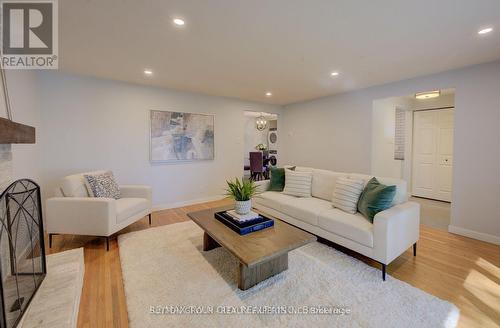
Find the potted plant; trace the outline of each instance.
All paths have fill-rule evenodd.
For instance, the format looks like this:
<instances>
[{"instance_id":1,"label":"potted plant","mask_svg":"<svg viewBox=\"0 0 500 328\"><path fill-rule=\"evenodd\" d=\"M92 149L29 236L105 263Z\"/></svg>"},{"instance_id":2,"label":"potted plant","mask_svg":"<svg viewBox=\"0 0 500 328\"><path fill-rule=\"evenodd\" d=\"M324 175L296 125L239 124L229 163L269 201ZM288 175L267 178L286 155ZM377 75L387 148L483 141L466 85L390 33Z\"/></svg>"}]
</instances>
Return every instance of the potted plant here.
<instances>
[{"instance_id":1,"label":"potted plant","mask_svg":"<svg viewBox=\"0 0 500 328\"><path fill-rule=\"evenodd\" d=\"M243 215L248 214L251 209L251 200L252 196L256 193L257 187L252 180L241 180L241 181L237 178L233 181L227 181L228 188L226 190L226 195L230 198L235 199L235 210L237 214Z\"/></svg>"},{"instance_id":2,"label":"potted plant","mask_svg":"<svg viewBox=\"0 0 500 328\"><path fill-rule=\"evenodd\" d=\"M262 143L258 144L255 148L256 150L263 151L267 150L267 145Z\"/></svg>"}]
</instances>

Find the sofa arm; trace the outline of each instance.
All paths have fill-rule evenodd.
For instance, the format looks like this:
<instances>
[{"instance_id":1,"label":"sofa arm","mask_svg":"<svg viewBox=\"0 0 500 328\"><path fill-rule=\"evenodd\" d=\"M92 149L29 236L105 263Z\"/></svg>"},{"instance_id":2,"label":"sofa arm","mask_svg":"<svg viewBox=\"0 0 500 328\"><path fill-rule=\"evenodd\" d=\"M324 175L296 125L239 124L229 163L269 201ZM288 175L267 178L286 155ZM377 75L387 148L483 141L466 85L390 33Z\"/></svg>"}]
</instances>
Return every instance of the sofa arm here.
<instances>
[{"instance_id":1,"label":"sofa arm","mask_svg":"<svg viewBox=\"0 0 500 328\"><path fill-rule=\"evenodd\" d=\"M116 201L111 198L71 197L55 197L47 199L46 204L46 220L48 233L63 233L81 235L108 236L112 230L112 227L116 225Z\"/></svg>"},{"instance_id":2,"label":"sofa arm","mask_svg":"<svg viewBox=\"0 0 500 328\"><path fill-rule=\"evenodd\" d=\"M141 198L148 199L151 203L152 199L152 189L150 186L142 185L121 185L120 188L121 197L124 198Z\"/></svg>"},{"instance_id":3,"label":"sofa arm","mask_svg":"<svg viewBox=\"0 0 500 328\"><path fill-rule=\"evenodd\" d=\"M384 211L377 213L374 218L374 254L375 259L384 264L388 264L405 251L412 245L418 241L419 237L420 211L420 204L413 202L406 202L394 206Z\"/></svg>"},{"instance_id":4,"label":"sofa arm","mask_svg":"<svg viewBox=\"0 0 500 328\"><path fill-rule=\"evenodd\" d=\"M270 180L262 180L258 181L255 181L254 183L257 187L257 194L258 194L262 193L268 190L270 185Z\"/></svg>"}]
</instances>

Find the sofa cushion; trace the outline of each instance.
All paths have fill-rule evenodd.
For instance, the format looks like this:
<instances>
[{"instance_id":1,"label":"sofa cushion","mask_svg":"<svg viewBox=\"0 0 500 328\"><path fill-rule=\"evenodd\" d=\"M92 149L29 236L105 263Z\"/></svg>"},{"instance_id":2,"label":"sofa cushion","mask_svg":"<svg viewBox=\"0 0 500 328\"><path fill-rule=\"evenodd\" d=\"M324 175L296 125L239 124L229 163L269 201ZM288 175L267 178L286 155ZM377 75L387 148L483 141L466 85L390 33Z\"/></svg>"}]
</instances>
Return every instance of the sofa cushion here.
<instances>
[{"instance_id":1,"label":"sofa cushion","mask_svg":"<svg viewBox=\"0 0 500 328\"><path fill-rule=\"evenodd\" d=\"M312 176L312 172L296 172L289 169L285 169L285 185L283 193L293 196L302 197L311 197Z\"/></svg>"},{"instance_id":2,"label":"sofa cushion","mask_svg":"<svg viewBox=\"0 0 500 328\"><path fill-rule=\"evenodd\" d=\"M309 198L295 198L291 200L286 201L283 205L281 211L286 214L294 218L309 224L314 225L318 225L318 214L324 211L331 209L332 206L330 202L317 198L311 197Z\"/></svg>"},{"instance_id":3,"label":"sofa cushion","mask_svg":"<svg viewBox=\"0 0 500 328\"><path fill-rule=\"evenodd\" d=\"M283 191L285 185L285 168L271 167L270 170L270 181L268 190L271 191L279 191L279 192ZM295 170L295 167L287 167L286 169Z\"/></svg>"},{"instance_id":4,"label":"sofa cushion","mask_svg":"<svg viewBox=\"0 0 500 328\"><path fill-rule=\"evenodd\" d=\"M109 198L120 199L120 190L119 186L116 181L112 172L108 171L102 174L84 174L85 182L88 192L91 197L105 198Z\"/></svg>"},{"instance_id":5,"label":"sofa cushion","mask_svg":"<svg viewBox=\"0 0 500 328\"><path fill-rule=\"evenodd\" d=\"M319 169L314 169L312 172L312 196L318 198L330 201L335 187L336 182L339 177L346 177L349 175L346 173L342 173Z\"/></svg>"},{"instance_id":6,"label":"sofa cushion","mask_svg":"<svg viewBox=\"0 0 500 328\"><path fill-rule=\"evenodd\" d=\"M267 207L280 211L282 210L283 205L289 201L293 201L297 198L295 197L284 194L281 192L267 191L256 195L252 200L254 202Z\"/></svg>"},{"instance_id":7,"label":"sofa cushion","mask_svg":"<svg viewBox=\"0 0 500 328\"><path fill-rule=\"evenodd\" d=\"M381 184L376 178L372 178L366 185L360 197L358 204L358 211L362 214L372 222L374 217L377 213L385 210L391 207L392 202L396 191L396 186L392 185L388 186Z\"/></svg>"},{"instance_id":8,"label":"sofa cushion","mask_svg":"<svg viewBox=\"0 0 500 328\"><path fill-rule=\"evenodd\" d=\"M118 223L122 222L139 213L149 208L149 203L147 199L141 198L123 198L116 200L116 209L117 217L116 222Z\"/></svg>"},{"instance_id":9,"label":"sofa cushion","mask_svg":"<svg viewBox=\"0 0 500 328\"><path fill-rule=\"evenodd\" d=\"M61 183L61 187L64 197L89 197L87 188L85 184L85 180L84 175L87 174L101 174L106 171L96 171L94 172L89 172L76 174L67 176L62 179Z\"/></svg>"},{"instance_id":10,"label":"sofa cushion","mask_svg":"<svg viewBox=\"0 0 500 328\"><path fill-rule=\"evenodd\" d=\"M332 197L332 205L337 208L341 209L343 211L348 213L355 214L357 210L357 205L361 194L363 190L364 183L362 179L342 178L338 178Z\"/></svg>"},{"instance_id":11,"label":"sofa cushion","mask_svg":"<svg viewBox=\"0 0 500 328\"><path fill-rule=\"evenodd\" d=\"M270 170L270 181L268 190L271 191L279 191L277 192L283 191L283 190L285 183L285 169L283 168L271 167Z\"/></svg>"},{"instance_id":12,"label":"sofa cushion","mask_svg":"<svg viewBox=\"0 0 500 328\"><path fill-rule=\"evenodd\" d=\"M393 185L396 186L396 193L392 202L391 206L397 205L408 201L407 188L407 184L405 180L395 178L383 177L375 177L379 182L385 185L389 186ZM374 176L370 175L351 173L348 177L364 180L365 186Z\"/></svg>"},{"instance_id":13,"label":"sofa cushion","mask_svg":"<svg viewBox=\"0 0 500 328\"><path fill-rule=\"evenodd\" d=\"M371 223L359 213L354 214L350 214L337 209L330 209L326 211L322 211L318 216L318 226L323 229L330 232L369 247L373 247L373 224Z\"/></svg>"}]
</instances>

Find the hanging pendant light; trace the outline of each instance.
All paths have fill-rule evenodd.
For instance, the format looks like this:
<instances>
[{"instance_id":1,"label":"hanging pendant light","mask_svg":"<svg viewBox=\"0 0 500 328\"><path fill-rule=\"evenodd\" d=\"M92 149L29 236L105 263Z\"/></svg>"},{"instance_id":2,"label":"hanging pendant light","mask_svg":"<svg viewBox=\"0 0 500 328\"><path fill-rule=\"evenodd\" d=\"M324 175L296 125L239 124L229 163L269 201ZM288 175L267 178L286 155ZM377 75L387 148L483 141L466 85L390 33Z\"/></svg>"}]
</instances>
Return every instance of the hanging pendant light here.
<instances>
[{"instance_id":1,"label":"hanging pendant light","mask_svg":"<svg viewBox=\"0 0 500 328\"><path fill-rule=\"evenodd\" d=\"M262 131L266 129L267 125L267 121L264 116L262 112L261 114L256 120L256 126L257 130Z\"/></svg>"}]
</instances>

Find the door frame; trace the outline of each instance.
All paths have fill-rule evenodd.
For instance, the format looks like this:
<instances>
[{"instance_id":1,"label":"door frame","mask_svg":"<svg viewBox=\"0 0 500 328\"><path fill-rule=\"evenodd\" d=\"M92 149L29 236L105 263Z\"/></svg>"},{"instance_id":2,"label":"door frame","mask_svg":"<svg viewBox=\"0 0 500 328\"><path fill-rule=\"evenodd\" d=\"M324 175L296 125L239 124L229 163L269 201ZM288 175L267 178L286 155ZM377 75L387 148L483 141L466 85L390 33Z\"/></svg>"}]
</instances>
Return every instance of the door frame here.
<instances>
[{"instance_id":1,"label":"door frame","mask_svg":"<svg viewBox=\"0 0 500 328\"><path fill-rule=\"evenodd\" d=\"M407 181L407 190L409 195L413 197L413 188L412 184L413 180L413 163L414 129L414 113L416 112L436 110L451 109L455 110L455 106L444 106L446 107L428 108L424 109L408 110L406 111L405 122L405 132L406 130L405 139L405 148L403 172L403 180ZM453 125L455 129L455 116L453 121ZM454 133L453 138L456 137Z\"/></svg>"},{"instance_id":2,"label":"door frame","mask_svg":"<svg viewBox=\"0 0 500 328\"><path fill-rule=\"evenodd\" d=\"M241 129L242 133L239 138L242 151L243 156L241 163L241 168L243 169L242 176L245 177L245 171L244 169L246 161L246 138L245 131L246 133L245 120L246 118L251 117L253 118L254 122L257 117L264 114L265 117L267 115L275 117L271 119L267 118L268 122L272 120L276 120L277 127L277 131L280 131L282 123L279 123L282 121L281 114L275 110L271 111L259 111L251 109L247 109L249 110L245 110L240 114L242 118ZM283 162L280 158L281 147L278 139L278 145L277 149L278 155L278 161ZM267 145L268 134L265 138Z\"/></svg>"}]
</instances>

